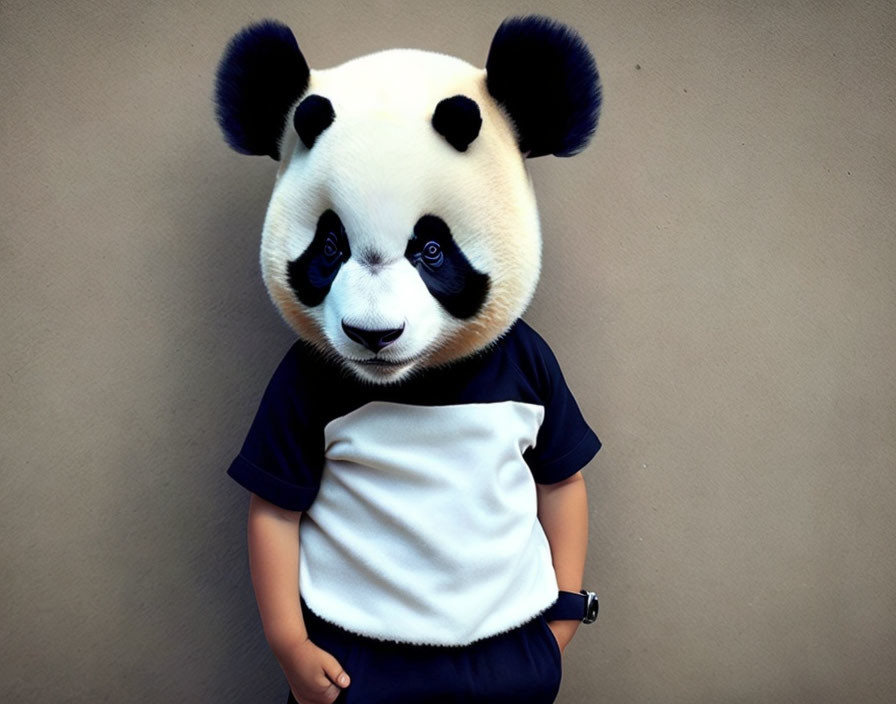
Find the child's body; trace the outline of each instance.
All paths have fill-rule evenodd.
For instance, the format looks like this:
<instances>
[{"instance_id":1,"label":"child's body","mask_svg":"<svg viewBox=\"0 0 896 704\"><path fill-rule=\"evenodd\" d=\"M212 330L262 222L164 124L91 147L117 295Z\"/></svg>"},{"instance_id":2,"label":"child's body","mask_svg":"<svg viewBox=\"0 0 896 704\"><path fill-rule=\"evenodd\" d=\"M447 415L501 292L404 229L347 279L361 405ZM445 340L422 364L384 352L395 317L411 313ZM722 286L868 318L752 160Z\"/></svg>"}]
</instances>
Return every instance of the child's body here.
<instances>
[{"instance_id":1,"label":"child's body","mask_svg":"<svg viewBox=\"0 0 896 704\"><path fill-rule=\"evenodd\" d=\"M495 346L465 361L397 386L375 387L349 379L298 342L272 379L246 442L229 473L252 492L249 516L250 566L265 635L299 703L333 702L344 688L346 701L420 702L420 687L430 687L427 701L550 702L556 694L560 673L558 658L575 632L578 620L544 621L543 612L557 599L557 591L578 592L582 586L588 522L585 486L580 470L599 448L599 441L584 422L546 343L521 321ZM483 459L472 467L463 448L470 445ZM388 672L390 692L383 692L382 672ZM381 492L389 498L378 503L367 495Z\"/></svg>"}]
</instances>

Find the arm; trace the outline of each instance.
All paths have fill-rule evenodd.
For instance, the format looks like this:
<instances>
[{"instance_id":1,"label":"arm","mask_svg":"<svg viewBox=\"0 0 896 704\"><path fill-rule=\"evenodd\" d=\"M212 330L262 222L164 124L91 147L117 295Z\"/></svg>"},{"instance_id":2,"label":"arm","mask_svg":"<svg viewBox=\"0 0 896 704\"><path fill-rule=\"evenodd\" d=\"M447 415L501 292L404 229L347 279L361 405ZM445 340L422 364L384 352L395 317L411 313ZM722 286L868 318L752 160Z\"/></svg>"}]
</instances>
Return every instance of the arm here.
<instances>
[{"instance_id":1,"label":"arm","mask_svg":"<svg viewBox=\"0 0 896 704\"><path fill-rule=\"evenodd\" d=\"M317 647L309 640L302 615L299 597L299 521L302 513L283 509L251 493L248 523L248 537L250 572L266 639L283 670L297 700L303 704L325 704L334 701L341 688L349 685L349 678L334 657Z\"/></svg>"},{"instance_id":2,"label":"arm","mask_svg":"<svg viewBox=\"0 0 896 704\"><path fill-rule=\"evenodd\" d=\"M568 478L555 484L537 484L538 516L549 542L559 590L577 592L582 588L588 536L588 512L586 487L580 471ZM579 622L564 620L550 623L562 652L574 635Z\"/></svg>"}]
</instances>

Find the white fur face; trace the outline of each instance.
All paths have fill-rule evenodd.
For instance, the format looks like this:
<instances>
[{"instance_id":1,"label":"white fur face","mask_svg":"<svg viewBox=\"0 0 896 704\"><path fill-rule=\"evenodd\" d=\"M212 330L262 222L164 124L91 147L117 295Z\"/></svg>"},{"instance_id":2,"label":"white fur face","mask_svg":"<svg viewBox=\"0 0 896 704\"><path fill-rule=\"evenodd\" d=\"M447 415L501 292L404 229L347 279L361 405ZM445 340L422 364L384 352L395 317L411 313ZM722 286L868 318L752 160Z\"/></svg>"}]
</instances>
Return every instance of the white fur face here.
<instances>
[{"instance_id":1,"label":"white fur face","mask_svg":"<svg viewBox=\"0 0 896 704\"><path fill-rule=\"evenodd\" d=\"M309 150L297 136L290 111L281 144L282 161L263 228L261 262L266 287L287 322L305 339L340 358L355 375L378 384L396 381L421 368L447 363L481 349L500 336L522 314L534 291L539 274L541 240L534 194L512 126L486 89L485 71L448 56L421 51L392 50L359 58L332 69L312 72L304 98L314 94L330 100L335 117ZM476 102L482 119L481 130L465 151L459 151L432 127L432 117L438 102L460 94ZM454 271L468 271L446 283L427 278L418 250L435 237ZM322 251L328 238L338 246L335 277L330 269L324 286L311 253Z\"/></svg>"}]
</instances>

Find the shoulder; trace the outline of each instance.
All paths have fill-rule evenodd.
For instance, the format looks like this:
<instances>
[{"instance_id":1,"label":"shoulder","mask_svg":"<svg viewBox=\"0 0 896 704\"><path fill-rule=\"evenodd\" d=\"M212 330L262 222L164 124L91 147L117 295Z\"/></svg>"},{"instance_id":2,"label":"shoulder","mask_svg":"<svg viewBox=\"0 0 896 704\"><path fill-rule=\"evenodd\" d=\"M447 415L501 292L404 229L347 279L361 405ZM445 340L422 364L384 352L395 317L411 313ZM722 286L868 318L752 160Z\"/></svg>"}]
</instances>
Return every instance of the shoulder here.
<instances>
[{"instance_id":1,"label":"shoulder","mask_svg":"<svg viewBox=\"0 0 896 704\"><path fill-rule=\"evenodd\" d=\"M542 392L549 392L554 379L560 374L559 364L551 348L544 338L521 318L510 328L504 338L500 342L508 359L529 381L537 386Z\"/></svg>"},{"instance_id":2,"label":"shoulder","mask_svg":"<svg viewBox=\"0 0 896 704\"><path fill-rule=\"evenodd\" d=\"M322 386L327 384L333 375L332 365L312 346L301 340L297 340L291 346L281 360L270 378L265 394L271 401L277 399L287 403L294 403L303 399L316 397Z\"/></svg>"},{"instance_id":3,"label":"shoulder","mask_svg":"<svg viewBox=\"0 0 896 704\"><path fill-rule=\"evenodd\" d=\"M319 379L321 375L329 376L338 371L324 355L309 343L299 339L294 342L282 359L275 373L275 377L279 376L285 380L299 381L303 379L309 381Z\"/></svg>"}]
</instances>

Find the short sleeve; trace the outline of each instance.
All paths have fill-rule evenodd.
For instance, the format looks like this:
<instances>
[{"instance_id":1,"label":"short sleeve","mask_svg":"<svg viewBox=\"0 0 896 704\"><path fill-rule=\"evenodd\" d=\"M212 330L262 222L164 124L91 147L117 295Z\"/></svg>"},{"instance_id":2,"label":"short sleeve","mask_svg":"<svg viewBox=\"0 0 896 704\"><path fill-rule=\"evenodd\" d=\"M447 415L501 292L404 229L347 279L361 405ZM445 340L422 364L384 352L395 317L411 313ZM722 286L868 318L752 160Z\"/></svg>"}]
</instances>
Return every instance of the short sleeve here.
<instances>
[{"instance_id":1,"label":"short sleeve","mask_svg":"<svg viewBox=\"0 0 896 704\"><path fill-rule=\"evenodd\" d=\"M526 451L524 456L531 469L536 482L542 484L552 484L568 478L587 465L601 448L601 442L587 423L566 383L554 354L542 338L537 338L533 353L538 386L545 412L543 421L538 433L535 446Z\"/></svg>"},{"instance_id":2,"label":"short sleeve","mask_svg":"<svg viewBox=\"0 0 896 704\"><path fill-rule=\"evenodd\" d=\"M245 488L272 503L287 510L304 511L310 507L317 495L323 463L323 427L314 415L313 390L305 379L313 379L314 375L297 342L277 368L265 391L254 419L240 451L228 469L228 475Z\"/></svg>"}]
</instances>

